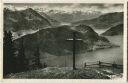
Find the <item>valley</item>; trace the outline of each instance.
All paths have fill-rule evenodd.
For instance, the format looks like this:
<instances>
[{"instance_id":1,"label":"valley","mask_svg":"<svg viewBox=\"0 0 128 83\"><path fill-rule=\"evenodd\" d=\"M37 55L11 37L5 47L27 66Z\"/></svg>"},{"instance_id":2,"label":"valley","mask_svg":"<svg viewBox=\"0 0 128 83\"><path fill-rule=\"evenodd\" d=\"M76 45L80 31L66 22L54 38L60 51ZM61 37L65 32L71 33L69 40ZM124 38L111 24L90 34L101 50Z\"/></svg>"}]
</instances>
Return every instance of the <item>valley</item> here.
<instances>
[{"instance_id":1,"label":"valley","mask_svg":"<svg viewBox=\"0 0 128 83\"><path fill-rule=\"evenodd\" d=\"M78 79L93 79L91 78L98 79L110 79L114 76L119 76L121 79L123 71L122 66L120 69L116 68L114 73L113 70L114 68L112 64L111 67L102 67L104 68L96 67L92 67L94 68L89 67L85 68L85 62L88 66L88 63L94 63L94 64L99 61L113 64L123 65L123 12L113 12L103 13L99 11L85 11L87 12L77 11L70 12L55 10L49 10L45 11L44 9L39 8L33 9L35 8L27 8L23 10L12 10L8 8L4 8L4 32L9 33L10 39L14 46L15 52L13 53L14 57L14 60L18 61L15 63L22 65L26 65L24 66L28 70L22 70L20 66L18 65L17 68L17 72L13 73L10 73L4 77L11 78L42 78L42 79L46 78L51 79L51 78L56 79L57 78L66 79L64 78L73 79L71 78ZM73 51L75 54L75 64L76 68L79 68L76 70L72 70L73 60ZM69 39L73 40L73 38L75 39L79 39L82 41L76 41L75 44L72 42L67 41L67 39ZM26 63L22 64L22 61L26 61ZM75 36L73 36L73 33L75 33ZM19 59L21 62L17 63L18 62ZM18 67L19 67L20 72L19 70L18 72ZM74 50L73 46L75 46Z\"/></svg>"}]
</instances>

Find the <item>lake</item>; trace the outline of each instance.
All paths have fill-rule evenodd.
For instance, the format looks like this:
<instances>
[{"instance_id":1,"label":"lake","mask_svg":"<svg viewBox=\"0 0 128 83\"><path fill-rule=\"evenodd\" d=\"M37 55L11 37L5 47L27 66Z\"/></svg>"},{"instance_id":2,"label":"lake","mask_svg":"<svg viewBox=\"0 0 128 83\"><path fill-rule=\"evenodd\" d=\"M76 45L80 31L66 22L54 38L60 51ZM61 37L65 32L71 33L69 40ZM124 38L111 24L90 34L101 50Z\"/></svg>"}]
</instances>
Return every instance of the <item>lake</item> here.
<instances>
[{"instance_id":1,"label":"lake","mask_svg":"<svg viewBox=\"0 0 128 83\"><path fill-rule=\"evenodd\" d=\"M83 54L76 55L76 66L79 67L83 67L84 63L87 62L87 63L89 62L93 62L100 61L112 63L114 62L118 64L123 64L123 36L106 36L106 38L108 38L110 42L113 42L111 43L121 46L119 47L112 48L102 49L90 52L87 52ZM72 56L56 56L48 54L44 54L48 56L44 58L46 59L41 61L45 61L48 65L49 66L65 67L71 67L72 65Z\"/></svg>"}]
</instances>

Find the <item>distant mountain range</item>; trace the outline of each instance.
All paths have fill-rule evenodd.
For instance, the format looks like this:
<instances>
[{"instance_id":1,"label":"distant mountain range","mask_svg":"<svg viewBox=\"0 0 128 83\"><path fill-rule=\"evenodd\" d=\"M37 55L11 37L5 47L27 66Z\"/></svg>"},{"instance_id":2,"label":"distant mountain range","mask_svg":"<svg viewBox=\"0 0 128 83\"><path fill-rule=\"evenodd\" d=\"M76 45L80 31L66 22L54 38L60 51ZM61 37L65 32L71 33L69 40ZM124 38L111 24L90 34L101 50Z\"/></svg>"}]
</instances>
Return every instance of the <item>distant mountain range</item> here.
<instances>
[{"instance_id":1,"label":"distant mountain range","mask_svg":"<svg viewBox=\"0 0 128 83\"><path fill-rule=\"evenodd\" d=\"M72 23L73 25L84 24L92 27L93 28L102 29L106 29L111 27L115 25L123 23L123 12L116 12L112 13L109 13L105 14L93 19L89 20L85 20L77 21Z\"/></svg>"},{"instance_id":2,"label":"distant mountain range","mask_svg":"<svg viewBox=\"0 0 128 83\"><path fill-rule=\"evenodd\" d=\"M34 9L30 8L24 10L18 11L10 10L6 8L4 8L4 26L6 30L11 30L15 32L16 31L21 30L25 30L34 29L34 30L38 28L43 28L47 26L57 26L63 23L72 23L73 25L84 24L89 26L93 28L104 29L109 28L113 26L118 24L123 23L123 12L118 12L103 14L102 16L102 13L97 11L89 11L87 12L75 11L71 13L63 11L52 10L45 12L41 11L37 12L37 10L32 10ZM85 19L87 20L82 20Z\"/></svg>"},{"instance_id":3,"label":"distant mountain range","mask_svg":"<svg viewBox=\"0 0 128 83\"><path fill-rule=\"evenodd\" d=\"M108 36L121 35L123 35L123 24L119 24L117 25L113 27L112 27L105 32L100 35Z\"/></svg>"},{"instance_id":4,"label":"distant mountain range","mask_svg":"<svg viewBox=\"0 0 128 83\"><path fill-rule=\"evenodd\" d=\"M77 21L87 19L85 20L90 19L92 19L101 15L102 15L102 13L98 11L85 11L87 12L77 11L70 12L55 10L51 10L47 11L46 12L44 11L42 12L41 10L40 13L41 14L45 13L43 12L48 13L46 14L50 16L50 17L62 22L66 22L65 23Z\"/></svg>"}]
</instances>

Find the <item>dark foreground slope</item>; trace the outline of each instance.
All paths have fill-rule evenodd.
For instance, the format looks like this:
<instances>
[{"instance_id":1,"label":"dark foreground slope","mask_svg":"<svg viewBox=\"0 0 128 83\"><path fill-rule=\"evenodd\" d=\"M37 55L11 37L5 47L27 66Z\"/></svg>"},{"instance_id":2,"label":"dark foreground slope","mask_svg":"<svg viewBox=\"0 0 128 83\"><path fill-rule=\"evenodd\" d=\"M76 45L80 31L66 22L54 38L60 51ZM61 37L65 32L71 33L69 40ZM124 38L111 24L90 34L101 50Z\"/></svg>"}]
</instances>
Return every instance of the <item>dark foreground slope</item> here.
<instances>
[{"instance_id":1,"label":"dark foreground slope","mask_svg":"<svg viewBox=\"0 0 128 83\"><path fill-rule=\"evenodd\" d=\"M25 78L30 79L117 79L122 78L122 69L114 69L114 73L112 68L90 68L82 69L72 70L72 68L71 67L61 68L53 67L49 67L47 68L36 70L34 70L26 72L19 73L13 74L8 75L6 78L10 78L12 79L16 78L21 79L27 79Z\"/></svg>"}]
</instances>

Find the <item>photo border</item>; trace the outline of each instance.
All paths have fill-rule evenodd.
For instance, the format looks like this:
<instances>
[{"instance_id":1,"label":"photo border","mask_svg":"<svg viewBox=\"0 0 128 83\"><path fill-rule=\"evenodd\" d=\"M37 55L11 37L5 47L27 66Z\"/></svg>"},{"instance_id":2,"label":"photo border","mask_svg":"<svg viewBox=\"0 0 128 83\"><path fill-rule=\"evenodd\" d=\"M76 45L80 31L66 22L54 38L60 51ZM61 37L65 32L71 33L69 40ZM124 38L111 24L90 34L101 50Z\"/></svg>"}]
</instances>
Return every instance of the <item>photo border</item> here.
<instances>
[{"instance_id":1,"label":"photo border","mask_svg":"<svg viewBox=\"0 0 128 83\"><path fill-rule=\"evenodd\" d=\"M5 83L25 83L23 82L28 83L36 83L34 82L43 83L41 82L48 83L72 83L70 82L77 83L88 83L86 82L93 83L125 83L127 79L127 1L125 0L85 0L87 1L83 0L46 0L48 1L44 0L37 0L39 1L35 0L3 0L0 4L0 12L1 10L0 15L1 15L0 24L1 28L0 29L1 33L0 31L0 40L1 38L0 45L1 49L0 52L2 56L0 56L1 61L0 66L1 66L0 73L0 77L2 82ZM117 4L115 3L120 3L124 5L124 9L123 7L124 13L124 32L123 39L124 37L123 41L124 45L123 43L123 73L124 71L123 75L123 78L121 79L113 79L115 80L110 79L106 80L108 79L3 79L3 69L2 71L3 67L3 7L4 3L113 3Z\"/></svg>"}]
</instances>

